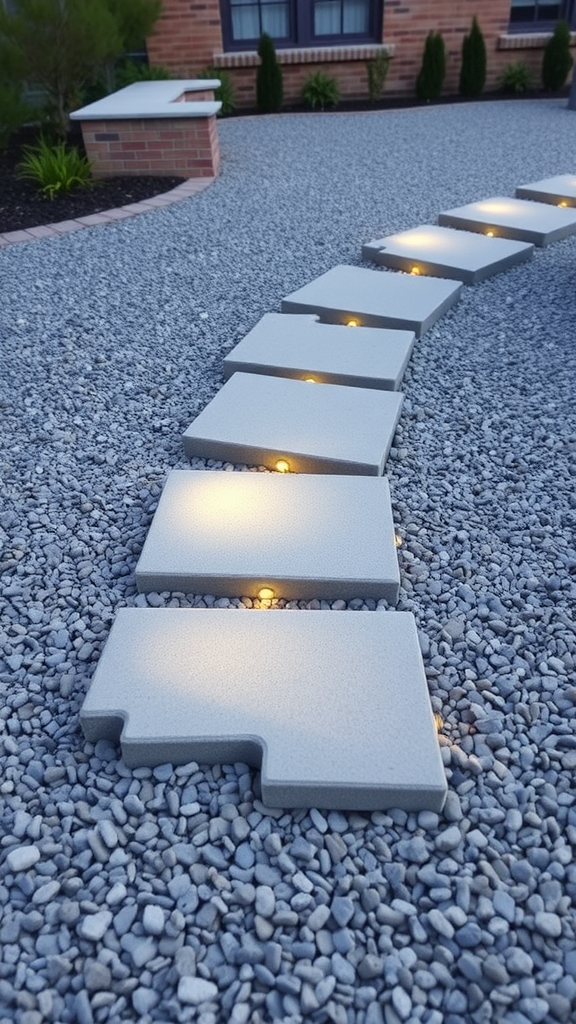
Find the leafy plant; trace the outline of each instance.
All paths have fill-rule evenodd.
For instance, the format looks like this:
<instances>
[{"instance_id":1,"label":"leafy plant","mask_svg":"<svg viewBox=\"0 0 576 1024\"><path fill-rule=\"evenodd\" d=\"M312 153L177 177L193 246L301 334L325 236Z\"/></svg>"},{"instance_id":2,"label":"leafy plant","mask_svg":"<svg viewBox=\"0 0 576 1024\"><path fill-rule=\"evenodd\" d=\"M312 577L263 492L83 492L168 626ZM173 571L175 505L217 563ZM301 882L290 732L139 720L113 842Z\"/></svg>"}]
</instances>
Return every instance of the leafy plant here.
<instances>
[{"instance_id":1,"label":"leafy plant","mask_svg":"<svg viewBox=\"0 0 576 1024\"><path fill-rule=\"evenodd\" d=\"M377 102L383 94L385 83L389 68L390 59L388 54L380 51L374 59L367 64L367 76L368 92L371 102Z\"/></svg>"},{"instance_id":2,"label":"leafy plant","mask_svg":"<svg viewBox=\"0 0 576 1024\"><path fill-rule=\"evenodd\" d=\"M459 84L459 91L462 96L471 97L478 97L485 87L487 62L485 40L476 18L474 16L470 33L464 37L462 47L462 57Z\"/></svg>"},{"instance_id":3,"label":"leafy plant","mask_svg":"<svg viewBox=\"0 0 576 1024\"><path fill-rule=\"evenodd\" d=\"M327 106L336 106L340 95L337 79L320 71L310 74L303 85L302 94L303 101L312 109L319 107L322 111Z\"/></svg>"},{"instance_id":4,"label":"leafy plant","mask_svg":"<svg viewBox=\"0 0 576 1024\"><path fill-rule=\"evenodd\" d=\"M20 86L12 83L0 83L0 149L6 147L13 133L34 117L34 108L22 98L22 91Z\"/></svg>"},{"instance_id":5,"label":"leafy plant","mask_svg":"<svg viewBox=\"0 0 576 1024\"><path fill-rule=\"evenodd\" d=\"M172 78L172 73L168 68L160 65L150 65L146 63L128 60L121 63L117 68L115 72L115 88L119 89L130 85L134 83L144 81L167 80Z\"/></svg>"},{"instance_id":6,"label":"leafy plant","mask_svg":"<svg viewBox=\"0 0 576 1024\"><path fill-rule=\"evenodd\" d=\"M236 109L236 103L233 84L230 73L225 70L213 67L207 67L199 73L198 78L215 79L219 79L221 84L219 88L215 90L214 95L216 100L222 104L219 116L230 114Z\"/></svg>"},{"instance_id":7,"label":"leafy plant","mask_svg":"<svg viewBox=\"0 0 576 1024\"><path fill-rule=\"evenodd\" d=\"M113 90L113 69L117 58L148 35L160 13L161 0L20 0L8 9L0 3L0 67L9 67L11 80L22 82L28 78L45 92L59 136L65 137L68 127L68 114L77 103L81 87L103 74L109 91Z\"/></svg>"},{"instance_id":8,"label":"leafy plant","mask_svg":"<svg viewBox=\"0 0 576 1024\"><path fill-rule=\"evenodd\" d=\"M282 70L277 60L274 44L271 38L267 33L263 33L260 38L258 52L260 63L256 75L256 97L258 110L262 113L275 112L279 111L282 105L283 93L283 79Z\"/></svg>"},{"instance_id":9,"label":"leafy plant","mask_svg":"<svg viewBox=\"0 0 576 1024\"><path fill-rule=\"evenodd\" d=\"M25 147L24 156L18 167L18 176L33 181L39 186L39 190L51 199L58 193L68 192L77 187L86 187L94 183L91 177L91 162L75 147L67 148L64 142L52 145L42 138L36 147Z\"/></svg>"},{"instance_id":10,"label":"leafy plant","mask_svg":"<svg viewBox=\"0 0 576 1024\"><path fill-rule=\"evenodd\" d=\"M532 73L526 64L521 61L516 61L506 66L501 75L499 81L499 86L501 90L508 93L521 94L528 92L534 88L534 81Z\"/></svg>"},{"instance_id":11,"label":"leafy plant","mask_svg":"<svg viewBox=\"0 0 576 1024\"><path fill-rule=\"evenodd\" d=\"M430 30L425 43L421 68L416 81L416 95L419 100L428 101L438 98L441 92L446 72L446 54L444 41L442 35Z\"/></svg>"},{"instance_id":12,"label":"leafy plant","mask_svg":"<svg viewBox=\"0 0 576 1024\"><path fill-rule=\"evenodd\" d=\"M565 84L568 74L573 64L573 60L570 51L570 30L566 21L558 21L552 36L547 43L544 52L542 68L542 78L544 89L555 92L561 90Z\"/></svg>"}]
</instances>

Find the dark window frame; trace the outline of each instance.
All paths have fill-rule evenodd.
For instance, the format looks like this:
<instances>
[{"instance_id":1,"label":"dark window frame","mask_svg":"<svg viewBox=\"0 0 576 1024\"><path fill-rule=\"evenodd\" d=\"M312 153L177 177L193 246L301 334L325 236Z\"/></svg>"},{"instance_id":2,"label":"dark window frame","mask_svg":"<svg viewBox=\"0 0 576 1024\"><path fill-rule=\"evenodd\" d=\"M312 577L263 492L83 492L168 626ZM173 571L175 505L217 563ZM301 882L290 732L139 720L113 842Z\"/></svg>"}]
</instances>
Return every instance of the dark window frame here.
<instances>
[{"instance_id":1,"label":"dark window frame","mask_svg":"<svg viewBox=\"0 0 576 1024\"><path fill-rule=\"evenodd\" d=\"M340 46L382 43L382 30L383 0L370 0L369 32L360 34L348 34L314 36L314 4L320 0L288 0L290 32L289 36L281 39L273 39L277 50L293 48L311 48L325 46ZM223 43L225 52L236 52L257 49L259 38L237 40L233 39L231 5L230 0L220 0L221 20ZM260 6L267 0L253 0Z\"/></svg>"},{"instance_id":2,"label":"dark window frame","mask_svg":"<svg viewBox=\"0 0 576 1024\"><path fill-rule=\"evenodd\" d=\"M531 4L531 0L526 0L524 6L533 8L533 14L531 18L512 17L514 9L511 4L510 11L509 33L532 33L552 31L559 20L565 20L572 30L576 30L576 0L558 0L559 11L551 18L539 17L539 8L542 7L543 12L548 5L536 0Z\"/></svg>"}]
</instances>

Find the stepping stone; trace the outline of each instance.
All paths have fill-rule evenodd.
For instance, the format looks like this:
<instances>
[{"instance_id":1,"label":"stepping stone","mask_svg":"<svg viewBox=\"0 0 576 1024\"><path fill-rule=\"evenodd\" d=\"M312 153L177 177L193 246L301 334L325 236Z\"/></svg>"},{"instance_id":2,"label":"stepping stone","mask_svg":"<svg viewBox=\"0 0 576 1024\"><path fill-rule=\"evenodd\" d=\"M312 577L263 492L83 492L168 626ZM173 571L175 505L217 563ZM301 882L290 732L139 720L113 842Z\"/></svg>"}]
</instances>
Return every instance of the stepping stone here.
<instances>
[{"instance_id":1,"label":"stepping stone","mask_svg":"<svg viewBox=\"0 0 576 1024\"><path fill-rule=\"evenodd\" d=\"M348 324L352 321L354 325L408 330L420 337L460 296L462 285L447 281L422 277L394 275L345 265L338 265L282 300L281 308L284 313L316 313L326 323Z\"/></svg>"},{"instance_id":2,"label":"stepping stone","mask_svg":"<svg viewBox=\"0 0 576 1024\"><path fill-rule=\"evenodd\" d=\"M515 198L501 197L494 197L440 213L438 223L444 226L450 226L480 233L532 243L539 246L544 246L576 233L576 210L554 208L549 205Z\"/></svg>"},{"instance_id":3,"label":"stepping stone","mask_svg":"<svg viewBox=\"0 0 576 1024\"><path fill-rule=\"evenodd\" d=\"M522 199L533 200L558 206L572 208L576 207L576 174L566 174L545 179L529 184L516 187L516 196Z\"/></svg>"},{"instance_id":4,"label":"stepping stone","mask_svg":"<svg viewBox=\"0 0 576 1024\"><path fill-rule=\"evenodd\" d=\"M458 280L470 286L531 257L534 248L531 244L500 238L490 238L474 233L433 225L422 225L413 229L373 241L362 247L362 259L371 259L380 264L416 275L428 275Z\"/></svg>"},{"instance_id":5,"label":"stepping stone","mask_svg":"<svg viewBox=\"0 0 576 1024\"><path fill-rule=\"evenodd\" d=\"M239 371L305 379L310 377L318 382L397 391L402 380L414 343L415 334L411 331L364 328L353 333L341 325L321 324L314 314L294 315L267 313L224 360L224 374L226 378Z\"/></svg>"},{"instance_id":6,"label":"stepping stone","mask_svg":"<svg viewBox=\"0 0 576 1024\"><path fill-rule=\"evenodd\" d=\"M119 610L81 712L81 724L87 741L119 740L126 763L131 767L195 761L208 764L243 762L262 767L262 798L268 806L371 810L398 807L408 810L441 810L447 789L414 620L408 612L294 611L258 612L211 609L124 609Z\"/></svg>"},{"instance_id":7,"label":"stepping stone","mask_svg":"<svg viewBox=\"0 0 576 1024\"><path fill-rule=\"evenodd\" d=\"M256 374L234 373L182 436L186 455L301 473L328 473L378 476L382 473L400 414L402 397L399 393L327 384L317 385L297 380Z\"/></svg>"},{"instance_id":8,"label":"stepping stone","mask_svg":"<svg viewBox=\"0 0 576 1024\"><path fill-rule=\"evenodd\" d=\"M176 591L232 597L259 597L264 587L269 597L289 600L367 597L397 603L400 582L389 487L386 478L265 473L238 473L177 470L169 474L136 569L138 591Z\"/></svg>"}]
</instances>

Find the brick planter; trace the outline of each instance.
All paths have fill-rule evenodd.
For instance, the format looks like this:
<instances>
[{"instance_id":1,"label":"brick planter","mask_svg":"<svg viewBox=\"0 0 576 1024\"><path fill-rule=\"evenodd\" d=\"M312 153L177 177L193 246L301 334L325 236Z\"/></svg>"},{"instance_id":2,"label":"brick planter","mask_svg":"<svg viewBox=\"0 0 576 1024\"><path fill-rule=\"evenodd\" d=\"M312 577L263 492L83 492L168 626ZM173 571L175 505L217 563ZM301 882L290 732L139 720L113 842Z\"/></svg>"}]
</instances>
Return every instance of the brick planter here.
<instances>
[{"instance_id":1,"label":"brick planter","mask_svg":"<svg viewBox=\"0 0 576 1024\"><path fill-rule=\"evenodd\" d=\"M216 118L220 104L213 101L213 89L219 84L215 81L186 81L177 81L137 83L73 113L71 119L80 121L86 153L92 164L95 178L136 175L149 176L215 177L218 173L220 160Z\"/></svg>"}]
</instances>

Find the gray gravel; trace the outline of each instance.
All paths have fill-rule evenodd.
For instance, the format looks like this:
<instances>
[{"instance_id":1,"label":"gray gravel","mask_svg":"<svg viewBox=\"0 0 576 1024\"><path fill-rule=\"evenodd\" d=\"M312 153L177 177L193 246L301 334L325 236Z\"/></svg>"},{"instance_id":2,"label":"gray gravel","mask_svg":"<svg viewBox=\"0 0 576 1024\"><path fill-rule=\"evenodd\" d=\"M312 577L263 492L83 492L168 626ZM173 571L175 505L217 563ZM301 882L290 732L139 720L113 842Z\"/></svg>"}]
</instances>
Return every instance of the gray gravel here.
<instances>
[{"instance_id":1,"label":"gray gravel","mask_svg":"<svg viewBox=\"0 0 576 1024\"><path fill-rule=\"evenodd\" d=\"M359 263L362 242L434 219L440 210L494 194L513 194L515 185L574 170L576 116L557 100L447 106L381 114L263 117L220 124L224 172L213 188L181 205L127 222L0 251L2 375L1 648L0 1024L122 1024L128 1022L407 1024L564 1024L576 1014L575 719L576 426L574 406L576 238L536 252L533 261L465 292L459 304L419 341L405 379L406 402L389 465L403 583L399 607L416 615L450 790L443 815L269 810L260 803L258 774L240 764L128 770L111 744L83 742L77 714L118 606L215 604L210 595L136 597L133 571L167 471L185 464L179 435L222 384L221 358L279 299L339 262Z\"/></svg>"}]
</instances>

